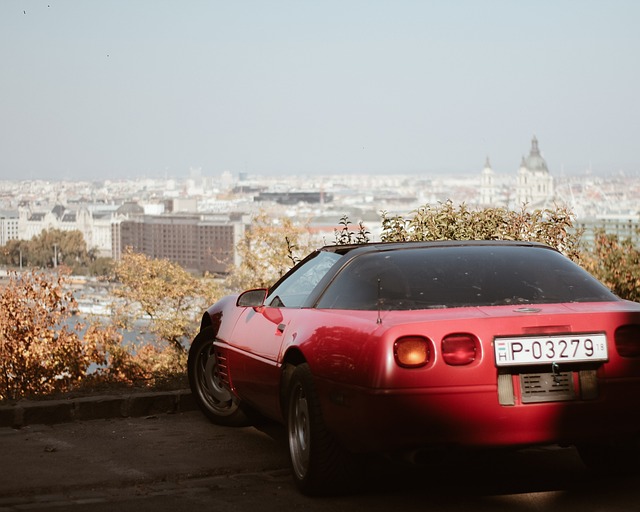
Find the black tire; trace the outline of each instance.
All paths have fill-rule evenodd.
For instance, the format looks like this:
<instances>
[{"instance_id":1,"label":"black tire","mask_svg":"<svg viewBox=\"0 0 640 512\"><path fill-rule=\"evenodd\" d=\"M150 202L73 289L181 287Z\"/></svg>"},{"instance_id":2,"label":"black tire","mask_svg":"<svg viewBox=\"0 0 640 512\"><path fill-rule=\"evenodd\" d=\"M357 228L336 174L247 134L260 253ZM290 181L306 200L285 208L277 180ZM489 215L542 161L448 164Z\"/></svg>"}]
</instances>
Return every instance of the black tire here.
<instances>
[{"instance_id":1,"label":"black tire","mask_svg":"<svg viewBox=\"0 0 640 512\"><path fill-rule=\"evenodd\" d=\"M320 495L343 493L350 481L348 468L351 467L351 458L335 439L325 426L311 371L307 363L296 366L289 382L287 408L287 430L291 462L294 480L299 489L306 495Z\"/></svg>"},{"instance_id":2,"label":"black tire","mask_svg":"<svg viewBox=\"0 0 640 512\"><path fill-rule=\"evenodd\" d=\"M225 385L219 373L218 355L214 343L214 336L213 329L209 328L200 332L195 338L190 348L188 358L188 377L191 390L198 405L205 415L214 423L226 426L246 426L252 423L243 404Z\"/></svg>"}]
</instances>

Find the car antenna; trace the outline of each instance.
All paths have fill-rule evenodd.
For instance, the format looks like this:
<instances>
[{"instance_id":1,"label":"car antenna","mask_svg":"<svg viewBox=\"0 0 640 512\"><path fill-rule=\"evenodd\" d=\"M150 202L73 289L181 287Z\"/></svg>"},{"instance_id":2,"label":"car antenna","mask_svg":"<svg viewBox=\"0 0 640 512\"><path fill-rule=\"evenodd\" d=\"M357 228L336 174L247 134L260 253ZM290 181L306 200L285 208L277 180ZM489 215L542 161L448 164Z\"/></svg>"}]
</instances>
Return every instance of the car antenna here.
<instances>
[{"instance_id":1,"label":"car antenna","mask_svg":"<svg viewBox=\"0 0 640 512\"><path fill-rule=\"evenodd\" d=\"M377 295L378 293L377 301L378 311L377 320L376 324L380 324L382 323L381 314L381 306L382 302L381 295L381 280L379 277L377 280Z\"/></svg>"}]
</instances>

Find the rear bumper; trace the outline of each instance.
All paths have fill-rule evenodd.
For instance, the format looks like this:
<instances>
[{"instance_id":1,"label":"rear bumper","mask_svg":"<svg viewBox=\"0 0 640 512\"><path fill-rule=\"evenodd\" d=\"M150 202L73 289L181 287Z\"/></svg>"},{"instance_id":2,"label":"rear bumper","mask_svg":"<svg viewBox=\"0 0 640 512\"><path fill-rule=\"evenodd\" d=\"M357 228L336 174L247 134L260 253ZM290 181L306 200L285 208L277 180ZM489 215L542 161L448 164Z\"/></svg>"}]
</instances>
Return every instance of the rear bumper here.
<instances>
[{"instance_id":1,"label":"rear bumper","mask_svg":"<svg viewBox=\"0 0 640 512\"><path fill-rule=\"evenodd\" d=\"M522 404L510 406L499 405L496 385L397 390L339 389L328 383L320 384L323 412L327 426L347 448L357 452L392 451L451 445L470 447L517 447L547 444L568 444L640 434L640 379L601 381L598 399Z\"/></svg>"}]
</instances>

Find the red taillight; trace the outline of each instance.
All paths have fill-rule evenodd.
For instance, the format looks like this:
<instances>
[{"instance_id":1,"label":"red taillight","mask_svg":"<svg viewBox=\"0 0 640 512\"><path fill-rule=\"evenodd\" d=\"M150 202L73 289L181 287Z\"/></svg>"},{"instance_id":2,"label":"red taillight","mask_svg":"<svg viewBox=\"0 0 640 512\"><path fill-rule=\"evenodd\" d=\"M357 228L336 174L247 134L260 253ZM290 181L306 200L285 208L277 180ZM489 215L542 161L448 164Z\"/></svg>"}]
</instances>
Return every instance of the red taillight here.
<instances>
[{"instance_id":1,"label":"red taillight","mask_svg":"<svg viewBox=\"0 0 640 512\"><path fill-rule=\"evenodd\" d=\"M445 337L442 341L442 355L445 362L450 365L466 365L471 363L475 360L477 343L475 337L469 334L453 334Z\"/></svg>"},{"instance_id":2,"label":"red taillight","mask_svg":"<svg viewBox=\"0 0 640 512\"><path fill-rule=\"evenodd\" d=\"M618 354L623 357L640 357L640 325L626 325L618 328L615 332L615 343Z\"/></svg>"},{"instance_id":3,"label":"red taillight","mask_svg":"<svg viewBox=\"0 0 640 512\"><path fill-rule=\"evenodd\" d=\"M428 339L417 336L406 336L396 340L394 346L394 356L396 361L400 366L408 368L414 368L426 365L429 361L430 353Z\"/></svg>"}]
</instances>

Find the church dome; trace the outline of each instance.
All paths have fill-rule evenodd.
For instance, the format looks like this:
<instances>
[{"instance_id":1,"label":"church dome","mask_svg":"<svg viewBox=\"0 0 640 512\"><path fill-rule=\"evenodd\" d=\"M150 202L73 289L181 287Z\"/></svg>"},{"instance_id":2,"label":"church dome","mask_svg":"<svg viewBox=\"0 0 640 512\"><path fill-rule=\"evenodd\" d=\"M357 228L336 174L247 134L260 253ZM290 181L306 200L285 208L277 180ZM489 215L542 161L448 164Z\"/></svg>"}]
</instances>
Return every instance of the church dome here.
<instances>
[{"instance_id":1,"label":"church dome","mask_svg":"<svg viewBox=\"0 0 640 512\"><path fill-rule=\"evenodd\" d=\"M539 149L538 144L538 139L534 136L532 140L532 144L531 149L529 155L525 158L523 162L523 166L530 172L538 172L549 173L548 168L546 162L542 156Z\"/></svg>"}]
</instances>

